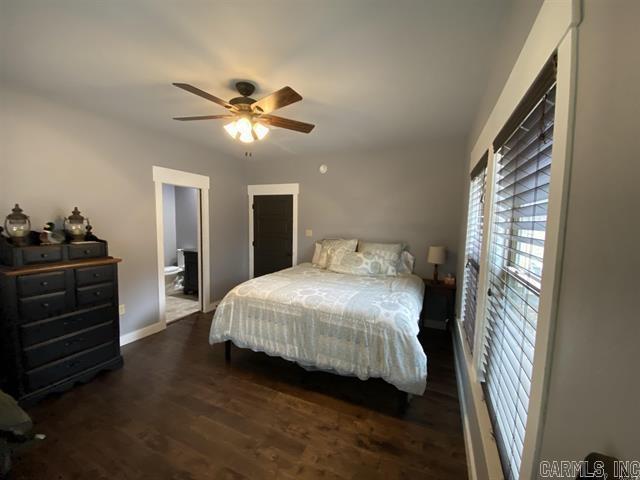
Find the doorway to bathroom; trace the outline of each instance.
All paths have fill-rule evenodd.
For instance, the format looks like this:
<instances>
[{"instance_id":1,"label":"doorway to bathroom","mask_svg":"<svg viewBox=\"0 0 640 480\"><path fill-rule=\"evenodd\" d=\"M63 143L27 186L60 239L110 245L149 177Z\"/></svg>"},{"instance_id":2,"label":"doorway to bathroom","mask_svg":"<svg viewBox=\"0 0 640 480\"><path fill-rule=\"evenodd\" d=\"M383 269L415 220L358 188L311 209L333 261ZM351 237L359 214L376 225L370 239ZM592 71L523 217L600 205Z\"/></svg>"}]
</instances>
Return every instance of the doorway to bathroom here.
<instances>
[{"instance_id":1,"label":"doorway to bathroom","mask_svg":"<svg viewBox=\"0 0 640 480\"><path fill-rule=\"evenodd\" d=\"M155 184L158 260L159 320L162 326L185 317L195 312L210 310L209 235L208 207L209 203L209 177L160 167L153 166L153 177Z\"/></svg>"},{"instance_id":2,"label":"doorway to bathroom","mask_svg":"<svg viewBox=\"0 0 640 480\"><path fill-rule=\"evenodd\" d=\"M200 310L199 284L198 226L199 194L198 189L191 187L186 187L163 183L164 259L165 297L166 322L170 323Z\"/></svg>"}]
</instances>

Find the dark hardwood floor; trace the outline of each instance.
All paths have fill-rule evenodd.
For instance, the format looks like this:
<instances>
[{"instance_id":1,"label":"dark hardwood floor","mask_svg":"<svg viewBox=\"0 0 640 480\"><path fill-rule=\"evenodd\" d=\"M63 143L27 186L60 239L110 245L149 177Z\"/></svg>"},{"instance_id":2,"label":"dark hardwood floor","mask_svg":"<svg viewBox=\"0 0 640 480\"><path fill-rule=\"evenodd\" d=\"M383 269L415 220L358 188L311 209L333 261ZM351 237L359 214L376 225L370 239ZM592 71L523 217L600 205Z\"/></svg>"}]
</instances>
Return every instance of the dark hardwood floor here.
<instances>
[{"instance_id":1,"label":"dark hardwood floor","mask_svg":"<svg viewBox=\"0 0 640 480\"><path fill-rule=\"evenodd\" d=\"M450 338L445 332L427 330L423 342L428 356L429 374L425 396L414 397L405 416L396 415L396 389L380 380L363 381L319 372L309 373L291 362L233 347L231 365L225 365L223 344L212 347L207 343L211 314L194 314L169 326L167 330L124 347L125 368L105 374L64 394L48 398L29 410L39 431L48 438L16 459L13 479L268 479L272 478L375 479L467 479L465 454Z\"/></svg>"}]
</instances>

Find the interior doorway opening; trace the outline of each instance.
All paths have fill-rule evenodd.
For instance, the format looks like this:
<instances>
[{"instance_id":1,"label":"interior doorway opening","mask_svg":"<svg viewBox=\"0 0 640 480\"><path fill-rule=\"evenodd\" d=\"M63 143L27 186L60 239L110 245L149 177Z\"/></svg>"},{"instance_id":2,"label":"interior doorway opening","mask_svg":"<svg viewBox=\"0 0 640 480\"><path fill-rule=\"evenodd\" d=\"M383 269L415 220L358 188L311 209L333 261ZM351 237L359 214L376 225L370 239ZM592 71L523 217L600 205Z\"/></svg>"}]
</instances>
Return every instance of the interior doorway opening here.
<instances>
[{"instance_id":1,"label":"interior doorway opening","mask_svg":"<svg viewBox=\"0 0 640 480\"><path fill-rule=\"evenodd\" d=\"M160 328L164 328L166 324L198 311L209 312L215 307L210 302L211 294L209 217L209 177L188 172L153 166L153 177L155 188L157 239L158 296Z\"/></svg>"},{"instance_id":2,"label":"interior doorway opening","mask_svg":"<svg viewBox=\"0 0 640 480\"><path fill-rule=\"evenodd\" d=\"M199 190L192 187L186 187L169 184L162 184L164 230L163 249L164 267L166 322L170 323L201 310L201 301L198 283L199 275L198 227L199 207Z\"/></svg>"}]
</instances>

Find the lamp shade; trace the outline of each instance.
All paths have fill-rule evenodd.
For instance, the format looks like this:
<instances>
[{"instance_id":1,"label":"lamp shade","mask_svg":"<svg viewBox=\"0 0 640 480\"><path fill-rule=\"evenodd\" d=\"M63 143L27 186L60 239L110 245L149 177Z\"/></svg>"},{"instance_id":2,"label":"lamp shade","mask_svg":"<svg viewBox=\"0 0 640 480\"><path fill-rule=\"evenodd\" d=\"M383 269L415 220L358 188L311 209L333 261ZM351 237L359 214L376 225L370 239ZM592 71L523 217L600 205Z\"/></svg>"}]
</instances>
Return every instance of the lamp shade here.
<instances>
[{"instance_id":1,"label":"lamp shade","mask_svg":"<svg viewBox=\"0 0 640 480\"><path fill-rule=\"evenodd\" d=\"M439 265L444 264L446 260L446 248L443 246L430 246L428 250L428 254L427 259L428 263Z\"/></svg>"}]
</instances>

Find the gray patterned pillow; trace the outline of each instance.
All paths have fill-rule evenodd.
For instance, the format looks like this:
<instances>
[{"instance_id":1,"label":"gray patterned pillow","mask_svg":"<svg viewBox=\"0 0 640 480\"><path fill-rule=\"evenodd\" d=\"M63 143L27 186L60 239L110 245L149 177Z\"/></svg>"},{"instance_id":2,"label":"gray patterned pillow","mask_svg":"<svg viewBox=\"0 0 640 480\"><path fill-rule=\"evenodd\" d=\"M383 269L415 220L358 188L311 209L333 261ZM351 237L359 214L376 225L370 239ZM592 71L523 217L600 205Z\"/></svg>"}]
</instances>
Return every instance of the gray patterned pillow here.
<instances>
[{"instance_id":1,"label":"gray patterned pillow","mask_svg":"<svg viewBox=\"0 0 640 480\"><path fill-rule=\"evenodd\" d=\"M322 247L321 243L317 241L314 245L314 253L312 259L312 264L317 266L319 263L320 255Z\"/></svg>"},{"instance_id":2,"label":"gray patterned pillow","mask_svg":"<svg viewBox=\"0 0 640 480\"><path fill-rule=\"evenodd\" d=\"M357 249L358 252L368 252L377 254L392 261L392 262L397 263L400 259L400 257L403 247L402 243L382 243L364 242L360 242Z\"/></svg>"},{"instance_id":3,"label":"gray patterned pillow","mask_svg":"<svg viewBox=\"0 0 640 480\"><path fill-rule=\"evenodd\" d=\"M397 271L396 263L381 255L370 252L350 252L340 251L331 256L328 269L333 272L357 275L378 275L397 276Z\"/></svg>"},{"instance_id":4,"label":"gray patterned pillow","mask_svg":"<svg viewBox=\"0 0 640 480\"><path fill-rule=\"evenodd\" d=\"M326 268L328 267L331 256L339 252L355 252L358 241L357 239L326 239L322 241L322 246L317 264L322 268Z\"/></svg>"},{"instance_id":5,"label":"gray patterned pillow","mask_svg":"<svg viewBox=\"0 0 640 480\"><path fill-rule=\"evenodd\" d=\"M408 251L404 250L401 254L397 269L399 274L409 274L413 273L415 261L415 257Z\"/></svg>"}]
</instances>

